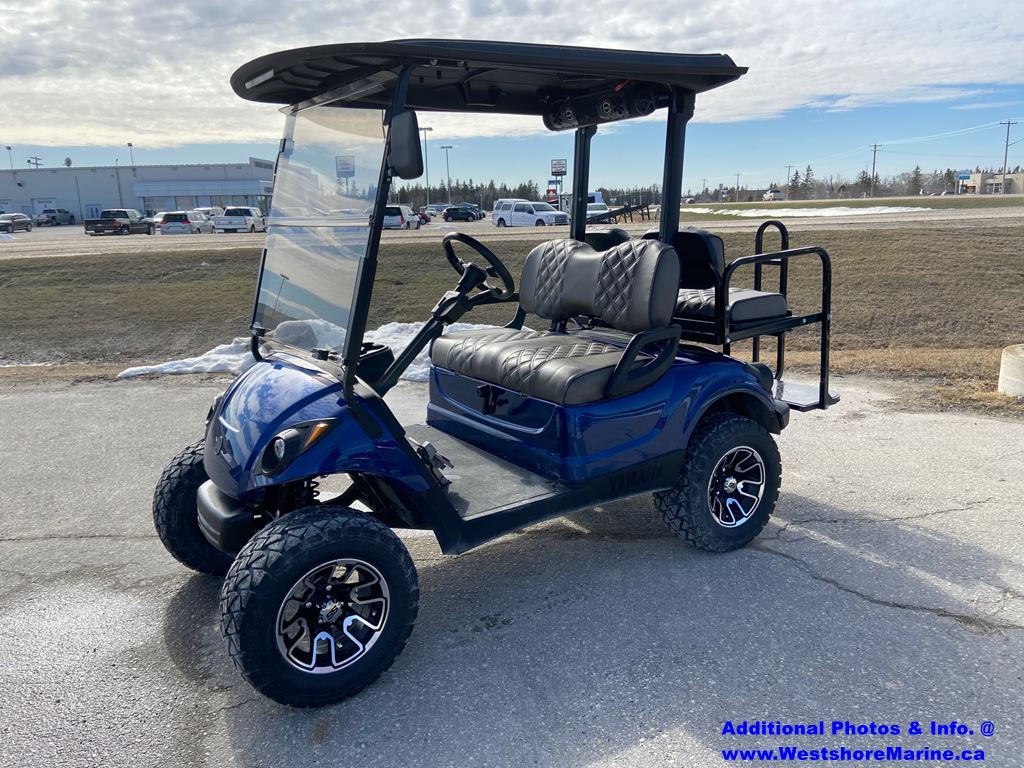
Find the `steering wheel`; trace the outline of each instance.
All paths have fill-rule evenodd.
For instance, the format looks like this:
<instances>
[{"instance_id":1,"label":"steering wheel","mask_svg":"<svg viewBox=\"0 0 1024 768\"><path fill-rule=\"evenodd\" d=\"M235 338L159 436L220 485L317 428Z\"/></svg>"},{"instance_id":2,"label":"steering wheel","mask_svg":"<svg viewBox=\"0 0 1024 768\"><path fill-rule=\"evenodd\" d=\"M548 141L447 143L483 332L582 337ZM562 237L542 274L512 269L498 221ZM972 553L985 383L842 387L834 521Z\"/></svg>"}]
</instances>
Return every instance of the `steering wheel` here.
<instances>
[{"instance_id":1,"label":"steering wheel","mask_svg":"<svg viewBox=\"0 0 1024 768\"><path fill-rule=\"evenodd\" d=\"M508 299L514 294L515 288L513 277L501 260L488 248L474 238L459 232L450 232L443 237L442 244L447 260L454 270L460 275L464 274L469 263L459 258L454 251L453 242L461 242L475 251L487 261L489 265L485 270L488 275L500 279L503 285L499 288L491 286L487 281L480 284L497 299Z\"/></svg>"}]
</instances>

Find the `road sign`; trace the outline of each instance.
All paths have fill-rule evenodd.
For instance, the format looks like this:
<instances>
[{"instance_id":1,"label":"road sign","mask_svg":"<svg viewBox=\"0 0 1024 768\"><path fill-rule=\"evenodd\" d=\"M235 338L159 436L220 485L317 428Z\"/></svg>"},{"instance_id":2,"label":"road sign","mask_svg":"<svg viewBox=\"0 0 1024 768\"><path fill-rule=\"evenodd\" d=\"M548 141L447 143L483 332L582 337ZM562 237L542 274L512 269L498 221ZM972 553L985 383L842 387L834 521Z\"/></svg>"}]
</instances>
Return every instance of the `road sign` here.
<instances>
[{"instance_id":1,"label":"road sign","mask_svg":"<svg viewBox=\"0 0 1024 768\"><path fill-rule=\"evenodd\" d=\"M355 175L355 156L336 156L336 168L337 178L344 179L353 178Z\"/></svg>"},{"instance_id":2,"label":"road sign","mask_svg":"<svg viewBox=\"0 0 1024 768\"><path fill-rule=\"evenodd\" d=\"M551 176L562 176L567 175L567 159L551 159Z\"/></svg>"}]
</instances>

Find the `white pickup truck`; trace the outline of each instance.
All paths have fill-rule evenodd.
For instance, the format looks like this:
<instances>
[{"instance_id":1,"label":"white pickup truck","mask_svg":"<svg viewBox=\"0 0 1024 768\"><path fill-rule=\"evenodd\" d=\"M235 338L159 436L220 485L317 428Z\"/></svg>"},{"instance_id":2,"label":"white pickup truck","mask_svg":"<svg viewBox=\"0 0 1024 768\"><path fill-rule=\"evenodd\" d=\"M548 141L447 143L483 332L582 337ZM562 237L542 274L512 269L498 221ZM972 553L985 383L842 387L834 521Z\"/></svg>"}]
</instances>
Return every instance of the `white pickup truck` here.
<instances>
[{"instance_id":1,"label":"white pickup truck","mask_svg":"<svg viewBox=\"0 0 1024 768\"><path fill-rule=\"evenodd\" d=\"M262 232L266 230L266 219L260 209L252 207L227 207L223 215L213 217L213 222L216 232Z\"/></svg>"}]
</instances>

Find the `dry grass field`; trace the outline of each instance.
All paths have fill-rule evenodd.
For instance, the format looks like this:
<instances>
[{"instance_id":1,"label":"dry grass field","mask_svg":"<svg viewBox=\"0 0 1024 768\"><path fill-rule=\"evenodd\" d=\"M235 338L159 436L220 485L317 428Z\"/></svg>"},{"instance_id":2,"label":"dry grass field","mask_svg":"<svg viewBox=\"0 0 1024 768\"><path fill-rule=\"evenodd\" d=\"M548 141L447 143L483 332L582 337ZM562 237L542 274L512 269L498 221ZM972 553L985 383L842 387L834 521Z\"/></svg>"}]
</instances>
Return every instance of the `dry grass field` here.
<instances>
[{"instance_id":1,"label":"dry grass field","mask_svg":"<svg viewBox=\"0 0 1024 768\"><path fill-rule=\"evenodd\" d=\"M994 393L1001 347L1024 340L1024 225L993 228L960 222L947 225L898 225L885 229L838 229L793 234L792 245L821 244L833 257L833 370L840 374L874 374L925 381L930 403L946 407L977 406L1024 414L1024 407ZM0 363L58 363L50 368L0 368L0 382L105 376L131 365L197 354L247 331L259 254L257 249L120 254L4 261L0 269ZM444 260L437 237L387 242L382 250L370 327L389 321L421 321L440 294L454 284L454 274ZM791 296L797 309L813 309L817 300L818 268L810 261L791 269ZM494 249L516 275L531 245L526 241L494 240ZM812 333L791 335L791 361L798 366L814 359ZM725 233L728 255L750 253L756 221L748 229ZM479 322L503 322L512 314L508 308L492 307L464 319Z\"/></svg>"}]
</instances>

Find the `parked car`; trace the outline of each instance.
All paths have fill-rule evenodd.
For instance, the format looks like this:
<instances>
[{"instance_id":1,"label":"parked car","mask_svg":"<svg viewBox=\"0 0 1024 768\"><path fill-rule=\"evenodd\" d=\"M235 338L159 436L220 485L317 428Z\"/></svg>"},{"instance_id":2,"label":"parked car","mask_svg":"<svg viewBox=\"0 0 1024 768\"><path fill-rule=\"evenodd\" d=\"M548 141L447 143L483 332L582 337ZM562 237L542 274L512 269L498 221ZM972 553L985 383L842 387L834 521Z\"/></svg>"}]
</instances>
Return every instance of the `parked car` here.
<instances>
[{"instance_id":1,"label":"parked car","mask_svg":"<svg viewBox=\"0 0 1024 768\"><path fill-rule=\"evenodd\" d=\"M230 233L237 232L266 232L266 219L260 209L253 207L228 207L222 215L213 218L213 224L217 232L226 232Z\"/></svg>"},{"instance_id":2,"label":"parked car","mask_svg":"<svg viewBox=\"0 0 1024 768\"><path fill-rule=\"evenodd\" d=\"M432 204L426 208L428 215L432 216L437 216L442 215L445 209L449 207L449 204Z\"/></svg>"},{"instance_id":3,"label":"parked car","mask_svg":"<svg viewBox=\"0 0 1024 768\"><path fill-rule=\"evenodd\" d=\"M161 223L161 233L164 235L214 233L214 224L210 219L197 211L176 211L164 213Z\"/></svg>"},{"instance_id":4,"label":"parked car","mask_svg":"<svg viewBox=\"0 0 1024 768\"><path fill-rule=\"evenodd\" d=\"M495 204L492 214L492 224L498 227L517 226L535 226L568 225L570 216L545 202L533 202L523 199L499 199Z\"/></svg>"},{"instance_id":5,"label":"parked car","mask_svg":"<svg viewBox=\"0 0 1024 768\"><path fill-rule=\"evenodd\" d=\"M0 232L9 233L20 230L28 232L32 231L34 225L32 219L24 214L18 213L0 214Z\"/></svg>"},{"instance_id":6,"label":"parked car","mask_svg":"<svg viewBox=\"0 0 1024 768\"><path fill-rule=\"evenodd\" d=\"M762 194L762 201L768 202L777 201L783 199L783 193L779 190L775 189L771 189Z\"/></svg>"},{"instance_id":7,"label":"parked car","mask_svg":"<svg viewBox=\"0 0 1024 768\"><path fill-rule=\"evenodd\" d=\"M455 220L470 221L475 221L482 218L482 214L478 207L472 204L460 203L446 208L442 215L446 222L450 222Z\"/></svg>"},{"instance_id":8,"label":"parked car","mask_svg":"<svg viewBox=\"0 0 1024 768\"><path fill-rule=\"evenodd\" d=\"M421 225L429 224L431 221L431 217L426 211L420 210L422 211L417 212L420 220Z\"/></svg>"},{"instance_id":9,"label":"parked car","mask_svg":"<svg viewBox=\"0 0 1024 768\"><path fill-rule=\"evenodd\" d=\"M45 219L44 223L47 225L72 225L76 223L75 216L65 209L57 208L47 208L42 211L41 216Z\"/></svg>"},{"instance_id":10,"label":"parked car","mask_svg":"<svg viewBox=\"0 0 1024 768\"><path fill-rule=\"evenodd\" d=\"M107 209L102 210L98 219L85 219L84 224L85 231L89 236L111 234L127 235L141 233L151 235L155 234L156 228L152 219L144 218L137 209Z\"/></svg>"},{"instance_id":11,"label":"parked car","mask_svg":"<svg viewBox=\"0 0 1024 768\"><path fill-rule=\"evenodd\" d=\"M215 206L210 207L200 207L192 209L194 211L202 214L212 220L214 217L224 215L225 211L224 207Z\"/></svg>"},{"instance_id":12,"label":"parked car","mask_svg":"<svg viewBox=\"0 0 1024 768\"><path fill-rule=\"evenodd\" d=\"M594 218L600 217L608 213L610 209L607 204L599 202L595 203L588 203L587 208L587 220L589 221Z\"/></svg>"},{"instance_id":13,"label":"parked car","mask_svg":"<svg viewBox=\"0 0 1024 768\"><path fill-rule=\"evenodd\" d=\"M167 212L163 211L156 213L152 216L150 218L154 224L155 228L159 230L161 227L163 217L165 216Z\"/></svg>"},{"instance_id":14,"label":"parked car","mask_svg":"<svg viewBox=\"0 0 1024 768\"><path fill-rule=\"evenodd\" d=\"M420 225L419 215L412 211L409 206L399 205L392 205L385 208L383 220L383 228L388 229L418 229Z\"/></svg>"}]
</instances>

